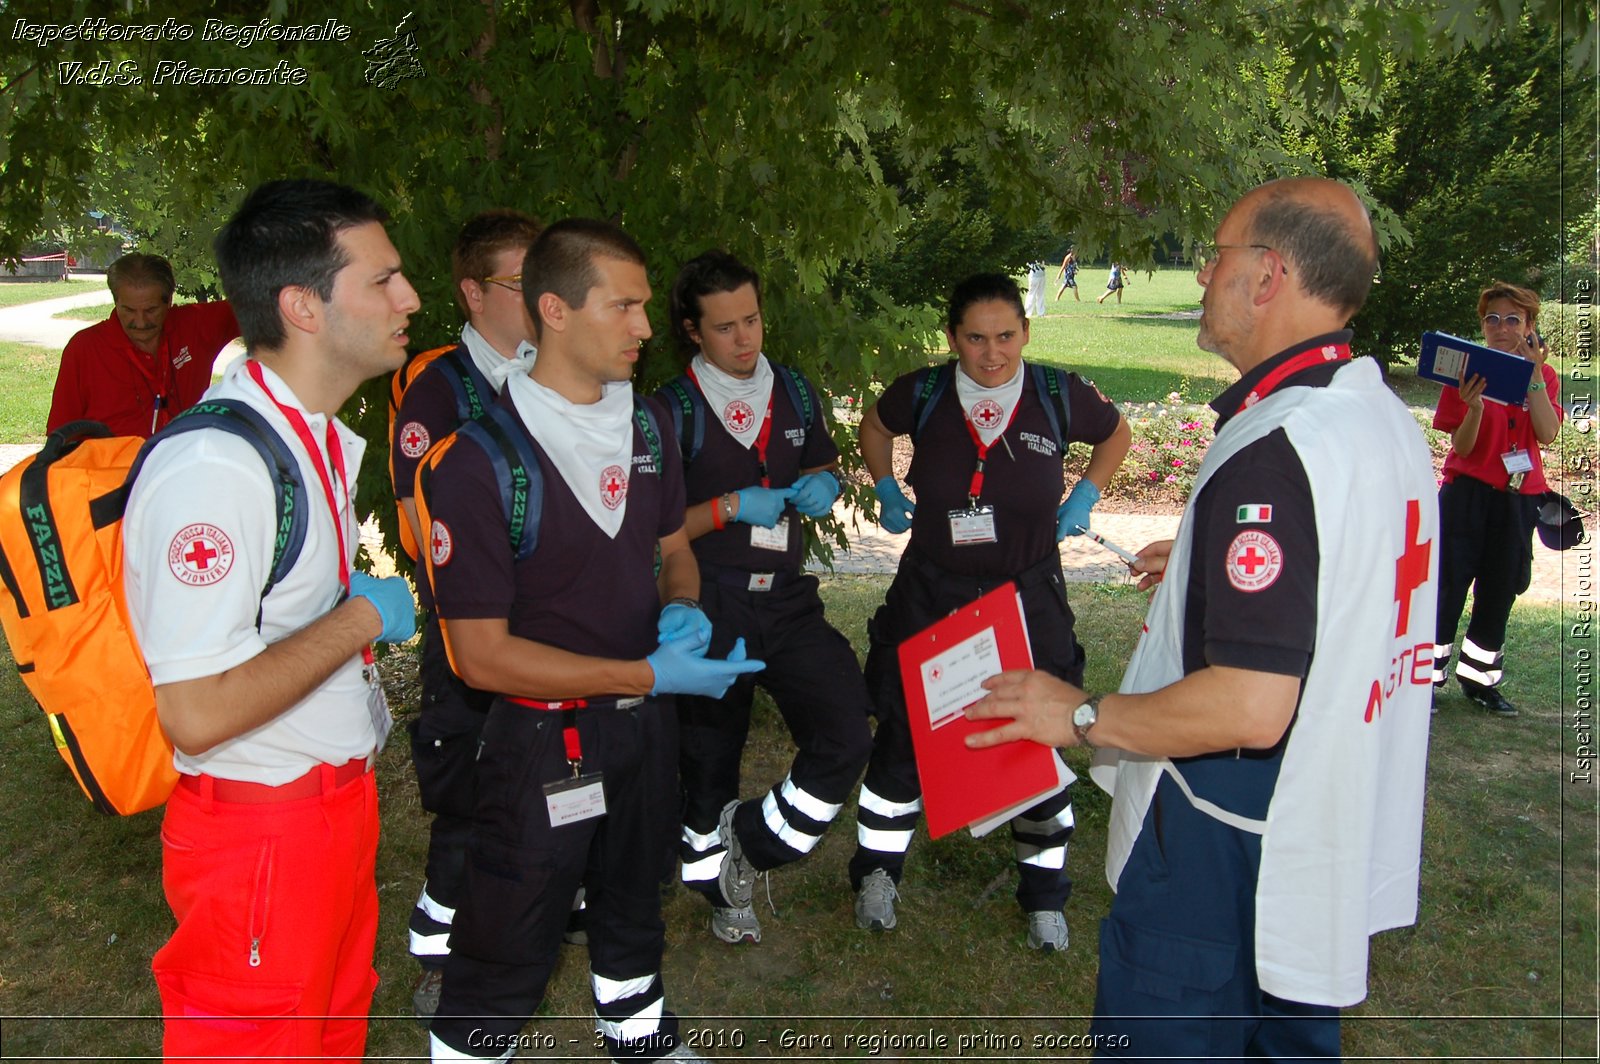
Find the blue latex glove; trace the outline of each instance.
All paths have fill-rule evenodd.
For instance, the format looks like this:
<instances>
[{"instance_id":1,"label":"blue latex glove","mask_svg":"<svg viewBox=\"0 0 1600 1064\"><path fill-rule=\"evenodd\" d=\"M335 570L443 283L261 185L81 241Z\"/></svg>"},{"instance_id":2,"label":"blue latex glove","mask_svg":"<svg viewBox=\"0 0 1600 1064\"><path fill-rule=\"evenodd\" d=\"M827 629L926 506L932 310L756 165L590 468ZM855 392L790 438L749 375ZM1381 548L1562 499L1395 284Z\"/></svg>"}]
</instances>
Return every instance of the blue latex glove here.
<instances>
[{"instance_id":1,"label":"blue latex glove","mask_svg":"<svg viewBox=\"0 0 1600 1064\"><path fill-rule=\"evenodd\" d=\"M764 661L747 659L744 640L739 638L726 659L715 659L696 655L683 640L664 642L646 660L656 677L650 694L690 694L719 699L739 677L762 670L765 666Z\"/></svg>"},{"instance_id":2,"label":"blue latex glove","mask_svg":"<svg viewBox=\"0 0 1600 1064\"><path fill-rule=\"evenodd\" d=\"M395 576L380 579L360 571L353 571L350 576L350 598L366 598L378 612L383 629L376 641L388 643L405 642L414 636L416 631L416 605L409 586L403 577Z\"/></svg>"},{"instance_id":3,"label":"blue latex glove","mask_svg":"<svg viewBox=\"0 0 1600 1064\"><path fill-rule=\"evenodd\" d=\"M777 489L750 487L738 491L738 509L734 521L771 529L776 525L793 493L794 488Z\"/></svg>"},{"instance_id":4,"label":"blue latex glove","mask_svg":"<svg viewBox=\"0 0 1600 1064\"><path fill-rule=\"evenodd\" d=\"M808 517L817 518L829 512L840 493L840 486L836 477L829 471L823 470L800 477L791 487L793 504L800 513Z\"/></svg>"},{"instance_id":5,"label":"blue latex glove","mask_svg":"<svg viewBox=\"0 0 1600 1064\"><path fill-rule=\"evenodd\" d=\"M701 655L709 644L713 625L700 608L681 603L670 603L662 609L658 619L658 641L662 643L688 639L690 647L698 646Z\"/></svg>"},{"instance_id":6,"label":"blue latex glove","mask_svg":"<svg viewBox=\"0 0 1600 1064\"><path fill-rule=\"evenodd\" d=\"M1056 532L1058 541L1068 536L1081 535L1090 528L1090 512L1101 497L1101 492L1092 482L1081 478L1058 509Z\"/></svg>"},{"instance_id":7,"label":"blue latex glove","mask_svg":"<svg viewBox=\"0 0 1600 1064\"><path fill-rule=\"evenodd\" d=\"M875 493L880 501L879 523L885 530L896 534L906 532L910 527L915 507L906 497L893 475L888 475L876 482L874 486Z\"/></svg>"}]
</instances>

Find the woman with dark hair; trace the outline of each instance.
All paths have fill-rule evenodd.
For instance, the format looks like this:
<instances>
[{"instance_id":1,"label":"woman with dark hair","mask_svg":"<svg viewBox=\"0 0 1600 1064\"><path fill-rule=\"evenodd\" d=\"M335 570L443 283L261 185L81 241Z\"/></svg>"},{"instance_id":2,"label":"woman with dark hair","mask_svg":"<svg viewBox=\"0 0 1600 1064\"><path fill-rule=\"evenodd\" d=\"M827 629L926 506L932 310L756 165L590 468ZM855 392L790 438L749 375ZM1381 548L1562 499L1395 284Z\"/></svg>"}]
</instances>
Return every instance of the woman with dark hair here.
<instances>
[{"instance_id":1,"label":"woman with dark hair","mask_svg":"<svg viewBox=\"0 0 1600 1064\"><path fill-rule=\"evenodd\" d=\"M839 493L838 452L829 432L822 398L801 374L765 356L759 277L733 255L711 250L684 264L672 288L670 307L674 335L689 362L685 372L656 393L675 423L684 465L686 528L701 574L701 605L713 624L712 655L744 636L751 654L768 663L758 677L738 682L721 699L679 696L680 764L684 804L681 851L683 883L707 896L712 934L727 943L759 942L762 932L751 901L755 876L799 859L815 847L857 782L870 752L870 702L852 646L826 620L816 578L803 572L803 519L828 515ZM757 682L770 694L798 747L787 775L759 796L740 802L740 766Z\"/></svg>"},{"instance_id":2,"label":"woman with dark hair","mask_svg":"<svg viewBox=\"0 0 1600 1064\"><path fill-rule=\"evenodd\" d=\"M1451 449L1445 461L1439 499L1441 544L1436 644L1433 677L1436 690L1444 686L1457 628L1469 588L1473 590L1474 604L1455 669L1458 681L1469 701L1499 716L1516 716L1518 711L1502 692L1505 633L1512 604L1531 582L1532 539L1539 496L1547 490L1540 448L1554 441L1564 413L1558 401L1559 377L1547 363L1549 351L1536 329L1540 299L1528 288L1496 281L1480 293L1477 309L1486 345L1535 363L1526 397L1517 406L1484 400L1485 380L1476 374L1442 391L1432 426L1451 434Z\"/></svg>"},{"instance_id":3,"label":"woman with dark hair","mask_svg":"<svg viewBox=\"0 0 1600 1064\"><path fill-rule=\"evenodd\" d=\"M906 374L891 384L862 420L859 446L881 502L879 523L891 533L912 533L885 601L869 625L870 649L864 671L881 719L859 801L857 850L850 867L858 927L885 931L897 925L894 905L910 841L923 806L898 661L898 644L927 626L1010 580L1018 586L1037 667L1077 685L1083 676L1084 654L1074 635L1074 615L1067 601L1058 548L1059 540L1088 530L1092 508L1129 450L1131 431L1113 403L1079 375L1023 363L1029 330L1017 284L1004 274L977 274L958 284L951 297L945 332L955 359L943 365ZM1065 869L1066 846L1074 824L1069 791L1064 788L1010 821L1020 879L1016 899L1028 919L1028 946L1052 952L1066 949L1068 937L1063 908L1071 888ZM918 493L916 506L907 499L893 474L893 440L910 434L915 446L906 482ZM1076 441L1092 446L1088 468L1063 502L1066 447Z\"/></svg>"}]
</instances>

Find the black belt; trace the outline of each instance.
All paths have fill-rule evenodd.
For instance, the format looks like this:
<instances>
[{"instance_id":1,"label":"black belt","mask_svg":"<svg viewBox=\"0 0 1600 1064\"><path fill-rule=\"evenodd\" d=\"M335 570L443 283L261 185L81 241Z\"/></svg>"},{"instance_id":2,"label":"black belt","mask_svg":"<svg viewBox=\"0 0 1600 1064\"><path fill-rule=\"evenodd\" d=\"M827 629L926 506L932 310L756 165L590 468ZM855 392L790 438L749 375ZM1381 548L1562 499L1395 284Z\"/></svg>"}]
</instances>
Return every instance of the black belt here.
<instances>
[{"instance_id":1,"label":"black belt","mask_svg":"<svg viewBox=\"0 0 1600 1064\"><path fill-rule=\"evenodd\" d=\"M798 570L782 569L767 571L752 571L700 561L699 566L702 581L708 581L722 586L755 592L764 592L779 589L793 584L802 575Z\"/></svg>"}]
</instances>

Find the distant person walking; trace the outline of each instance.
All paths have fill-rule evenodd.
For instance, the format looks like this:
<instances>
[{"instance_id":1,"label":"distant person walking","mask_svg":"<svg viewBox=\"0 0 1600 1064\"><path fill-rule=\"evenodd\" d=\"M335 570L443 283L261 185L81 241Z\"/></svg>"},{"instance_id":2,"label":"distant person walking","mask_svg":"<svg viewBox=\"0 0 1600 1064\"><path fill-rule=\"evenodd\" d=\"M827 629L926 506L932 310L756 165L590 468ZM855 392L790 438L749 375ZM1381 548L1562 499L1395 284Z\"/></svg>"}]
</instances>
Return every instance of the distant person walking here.
<instances>
[{"instance_id":1,"label":"distant person walking","mask_svg":"<svg viewBox=\"0 0 1600 1064\"><path fill-rule=\"evenodd\" d=\"M1034 261L1029 264L1029 276L1026 303L1026 314L1028 318L1041 317L1047 313L1046 294L1046 265L1040 261Z\"/></svg>"},{"instance_id":2,"label":"distant person walking","mask_svg":"<svg viewBox=\"0 0 1600 1064\"><path fill-rule=\"evenodd\" d=\"M1075 301L1081 301L1076 280L1078 269L1078 263L1075 252L1070 249L1064 258L1058 273L1061 283L1056 296L1058 302L1067 288L1071 288L1074 292Z\"/></svg>"},{"instance_id":3,"label":"distant person walking","mask_svg":"<svg viewBox=\"0 0 1600 1064\"><path fill-rule=\"evenodd\" d=\"M1097 303L1103 303L1114 291L1116 295L1118 304L1122 303L1122 291L1125 286L1123 267L1117 262L1113 261L1105 292L1097 299Z\"/></svg>"}]
</instances>

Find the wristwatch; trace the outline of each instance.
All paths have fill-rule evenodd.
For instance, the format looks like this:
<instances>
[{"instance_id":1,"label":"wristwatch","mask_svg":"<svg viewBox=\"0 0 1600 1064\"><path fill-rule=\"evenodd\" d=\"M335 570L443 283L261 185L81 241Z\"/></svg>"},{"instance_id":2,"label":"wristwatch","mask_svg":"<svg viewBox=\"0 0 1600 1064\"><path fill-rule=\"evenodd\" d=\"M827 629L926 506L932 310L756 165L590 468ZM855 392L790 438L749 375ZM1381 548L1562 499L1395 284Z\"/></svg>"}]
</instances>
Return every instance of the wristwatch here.
<instances>
[{"instance_id":1,"label":"wristwatch","mask_svg":"<svg viewBox=\"0 0 1600 1064\"><path fill-rule=\"evenodd\" d=\"M1098 721L1098 706L1101 695L1090 698L1075 709L1072 715L1072 724L1079 743L1086 746L1092 745L1088 737L1088 732Z\"/></svg>"}]
</instances>

